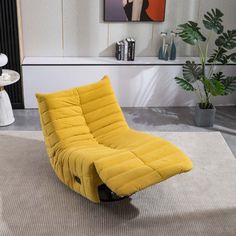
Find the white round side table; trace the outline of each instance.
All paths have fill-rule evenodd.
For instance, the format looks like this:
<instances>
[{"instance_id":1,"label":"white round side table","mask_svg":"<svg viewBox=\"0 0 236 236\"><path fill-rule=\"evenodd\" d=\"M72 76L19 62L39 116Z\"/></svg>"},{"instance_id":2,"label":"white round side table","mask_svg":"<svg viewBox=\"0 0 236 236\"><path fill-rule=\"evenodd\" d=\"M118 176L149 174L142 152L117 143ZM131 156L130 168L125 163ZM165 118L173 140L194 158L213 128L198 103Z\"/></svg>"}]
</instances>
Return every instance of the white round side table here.
<instances>
[{"instance_id":1,"label":"white round side table","mask_svg":"<svg viewBox=\"0 0 236 236\"><path fill-rule=\"evenodd\" d=\"M17 82L20 78L20 74L15 71L11 70L4 70L3 69L2 74L0 77L0 126L6 126L12 124L15 120L10 100L8 95L4 88L4 87L12 84Z\"/></svg>"}]
</instances>

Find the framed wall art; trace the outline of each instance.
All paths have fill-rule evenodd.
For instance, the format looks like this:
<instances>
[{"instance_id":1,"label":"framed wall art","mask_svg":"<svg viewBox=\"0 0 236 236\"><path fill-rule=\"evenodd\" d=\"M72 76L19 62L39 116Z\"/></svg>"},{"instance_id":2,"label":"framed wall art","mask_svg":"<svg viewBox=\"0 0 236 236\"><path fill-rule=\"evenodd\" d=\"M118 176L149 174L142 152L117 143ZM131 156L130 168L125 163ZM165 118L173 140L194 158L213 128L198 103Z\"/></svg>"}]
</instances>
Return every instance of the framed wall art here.
<instances>
[{"instance_id":1,"label":"framed wall art","mask_svg":"<svg viewBox=\"0 0 236 236\"><path fill-rule=\"evenodd\" d=\"M166 0L104 0L104 20L107 22L163 22L165 18L165 12Z\"/></svg>"}]
</instances>

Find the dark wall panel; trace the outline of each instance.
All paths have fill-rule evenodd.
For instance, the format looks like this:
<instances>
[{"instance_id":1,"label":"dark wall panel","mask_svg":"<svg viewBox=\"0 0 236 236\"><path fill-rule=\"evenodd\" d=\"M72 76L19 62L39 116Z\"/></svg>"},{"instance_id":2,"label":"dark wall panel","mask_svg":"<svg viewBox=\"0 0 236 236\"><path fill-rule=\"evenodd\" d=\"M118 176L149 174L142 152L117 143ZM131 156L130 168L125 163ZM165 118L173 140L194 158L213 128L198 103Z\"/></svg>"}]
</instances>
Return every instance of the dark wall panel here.
<instances>
[{"instance_id":1,"label":"dark wall panel","mask_svg":"<svg viewBox=\"0 0 236 236\"><path fill-rule=\"evenodd\" d=\"M17 9L16 0L0 0L0 51L8 56L8 60L9 60L8 64L3 68L7 69L11 69L16 71L21 74L20 52L19 47L18 23L17 18ZM11 100L13 108L24 108L23 97L22 84L21 80L16 83L5 88L7 91Z\"/></svg>"}]
</instances>

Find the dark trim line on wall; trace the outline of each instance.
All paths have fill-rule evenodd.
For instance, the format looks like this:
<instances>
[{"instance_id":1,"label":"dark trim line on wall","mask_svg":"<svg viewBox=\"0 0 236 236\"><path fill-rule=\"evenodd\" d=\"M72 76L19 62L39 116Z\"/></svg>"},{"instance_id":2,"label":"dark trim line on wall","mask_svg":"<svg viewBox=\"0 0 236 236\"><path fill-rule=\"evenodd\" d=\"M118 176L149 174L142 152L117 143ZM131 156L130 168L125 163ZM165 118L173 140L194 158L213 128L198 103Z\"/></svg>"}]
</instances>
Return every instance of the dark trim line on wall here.
<instances>
[{"instance_id":1,"label":"dark trim line on wall","mask_svg":"<svg viewBox=\"0 0 236 236\"><path fill-rule=\"evenodd\" d=\"M182 66L185 64L138 64L140 63L125 64L121 63L123 64L22 64L22 67L37 66L41 67L48 66L92 66L112 66L116 67L125 66ZM236 63L231 63L233 64L227 64L223 66L235 66L236 66ZM216 66L222 66L221 64L216 64ZM206 66L209 66L211 64L206 64Z\"/></svg>"}]
</instances>

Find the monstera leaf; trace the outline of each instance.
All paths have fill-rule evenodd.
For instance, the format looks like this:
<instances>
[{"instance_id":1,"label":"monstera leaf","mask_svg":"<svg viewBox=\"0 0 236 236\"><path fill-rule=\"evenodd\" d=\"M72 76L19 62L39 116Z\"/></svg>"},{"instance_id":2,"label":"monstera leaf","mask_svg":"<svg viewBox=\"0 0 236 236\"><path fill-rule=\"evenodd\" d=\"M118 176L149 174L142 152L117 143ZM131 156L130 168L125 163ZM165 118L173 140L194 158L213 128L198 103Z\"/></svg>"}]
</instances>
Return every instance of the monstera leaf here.
<instances>
[{"instance_id":1,"label":"monstera leaf","mask_svg":"<svg viewBox=\"0 0 236 236\"><path fill-rule=\"evenodd\" d=\"M192 45L197 45L195 44L199 41L206 41L206 39L201 33L197 23L190 21L188 23L182 24L177 27L179 27L178 29L180 32L178 34L182 39L185 42Z\"/></svg>"},{"instance_id":2,"label":"monstera leaf","mask_svg":"<svg viewBox=\"0 0 236 236\"><path fill-rule=\"evenodd\" d=\"M210 63L212 63L216 61L222 63L222 64L226 64L228 61L228 56L224 53L228 53L226 52L228 51L223 48L219 48L216 50L214 50L214 52L210 57L208 61Z\"/></svg>"},{"instance_id":3,"label":"monstera leaf","mask_svg":"<svg viewBox=\"0 0 236 236\"><path fill-rule=\"evenodd\" d=\"M194 62L186 61L186 64L184 64L183 69L183 76L186 81L191 82L189 83L195 82L195 81L200 79L202 74L202 70L200 66L194 63L196 62L192 61Z\"/></svg>"},{"instance_id":4,"label":"monstera leaf","mask_svg":"<svg viewBox=\"0 0 236 236\"><path fill-rule=\"evenodd\" d=\"M217 72L219 73L214 73L212 77L212 79L219 81L221 81L226 78L224 74L222 73L224 72Z\"/></svg>"},{"instance_id":5,"label":"monstera leaf","mask_svg":"<svg viewBox=\"0 0 236 236\"><path fill-rule=\"evenodd\" d=\"M203 81L203 83L208 92L213 96L215 96L224 95L225 91L225 87L223 83L221 81L215 80L214 79L208 80L207 79Z\"/></svg>"},{"instance_id":6,"label":"monstera leaf","mask_svg":"<svg viewBox=\"0 0 236 236\"><path fill-rule=\"evenodd\" d=\"M224 47L226 49L230 50L235 48L236 46L236 30L228 30L227 33L224 33L220 36L219 37L215 42L215 44L219 47Z\"/></svg>"},{"instance_id":7,"label":"monstera leaf","mask_svg":"<svg viewBox=\"0 0 236 236\"><path fill-rule=\"evenodd\" d=\"M224 28L224 26L222 24L222 17L225 15L218 9L212 9L211 12L207 12L204 16L205 20L204 18L203 23L204 25L207 29L215 31L217 34L221 34L223 32Z\"/></svg>"},{"instance_id":8,"label":"monstera leaf","mask_svg":"<svg viewBox=\"0 0 236 236\"><path fill-rule=\"evenodd\" d=\"M232 93L236 90L236 77L226 77L226 78L221 80L221 82L224 86L225 87L224 92L223 96L224 95L228 95Z\"/></svg>"},{"instance_id":9,"label":"monstera leaf","mask_svg":"<svg viewBox=\"0 0 236 236\"><path fill-rule=\"evenodd\" d=\"M192 84L185 80L181 78L177 77L175 77L176 83L185 90L188 91L194 91L196 90L193 86Z\"/></svg>"},{"instance_id":10,"label":"monstera leaf","mask_svg":"<svg viewBox=\"0 0 236 236\"><path fill-rule=\"evenodd\" d=\"M233 62L236 63L236 53L232 53L232 54L228 56L228 59Z\"/></svg>"}]
</instances>

